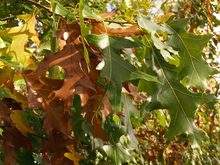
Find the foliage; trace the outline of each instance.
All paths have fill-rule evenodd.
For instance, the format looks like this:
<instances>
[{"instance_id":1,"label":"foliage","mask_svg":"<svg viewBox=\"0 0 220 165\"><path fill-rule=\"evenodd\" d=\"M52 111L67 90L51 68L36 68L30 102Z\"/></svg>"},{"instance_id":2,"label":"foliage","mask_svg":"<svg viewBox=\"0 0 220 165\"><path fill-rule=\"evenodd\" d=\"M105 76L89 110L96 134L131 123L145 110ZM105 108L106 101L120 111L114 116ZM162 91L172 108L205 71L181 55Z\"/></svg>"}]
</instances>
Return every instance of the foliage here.
<instances>
[{"instance_id":1,"label":"foliage","mask_svg":"<svg viewBox=\"0 0 220 165\"><path fill-rule=\"evenodd\" d=\"M213 50L217 45L218 37L214 29L220 21L213 15L219 11L219 7L216 1L202 3L200 0L175 1L125 0L118 1L76 0L52 0L48 1L36 0L13 0L9 2L3 0L0 5L0 116L1 124L0 135L1 139L0 154L0 164L49 164L59 165L64 164L146 164L150 163L161 164L219 164L220 159L219 150L219 118L218 83L215 79L218 75L218 49Z\"/></svg>"}]
</instances>

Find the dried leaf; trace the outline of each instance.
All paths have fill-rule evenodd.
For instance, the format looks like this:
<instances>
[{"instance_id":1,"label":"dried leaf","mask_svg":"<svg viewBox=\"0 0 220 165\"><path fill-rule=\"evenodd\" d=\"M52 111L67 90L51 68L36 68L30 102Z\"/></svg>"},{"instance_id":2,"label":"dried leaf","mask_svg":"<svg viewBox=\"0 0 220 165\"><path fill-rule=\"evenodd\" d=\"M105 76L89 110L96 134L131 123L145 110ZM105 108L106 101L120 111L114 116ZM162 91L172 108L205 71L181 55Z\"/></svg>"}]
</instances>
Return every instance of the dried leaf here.
<instances>
[{"instance_id":1,"label":"dried leaf","mask_svg":"<svg viewBox=\"0 0 220 165\"><path fill-rule=\"evenodd\" d=\"M111 36L126 37L131 36L142 35L146 34L143 30L139 29L140 28L136 25L133 25L129 27L121 28L110 28L104 25L105 24L100 22L94 21L92 21L93 27L93 28L91 32L93 34L107 34Z\"/></svg>"},{"instance_id":2,"label":"dried leaf","mask_svg":"<svg viewBox=\"0 0 220 165\"><path fill-rule=\"evenodd\" d=\"M133 36L142 35L146 34L143 30L139 29L140 28L136 25L132 25L132 26L124 28L116 28L118 29L111 28L107 28L107 33L112 36L124 37Z\"/></svg>"},{"instance_id":3,"label":"dried leaf","mask_svg":"<svg viewBox=\"0 0 220 165\"><path fill-rule=\"evenodd\" d=\"M43 101L51 101L57 98L64 100L65 105L67 110L72 105L71 100L74 88L82 77L86 75L87 69L85 61L83 57L83 52L82 45L79 40L80 35L79 26L76 24L73 25L73 31L71 37L67 41L68 44L64 47L64 49L55 53L51 55L46 56L42 62L38 66L37 70L33 71L30 73L27 72L23 74L27 82L29 98L28 99L30 107L39 107ZM65 77L63 81L49 79L44 76L47 70L55 65L57 65L63 68L65 72ZM39 104L39 98L42 100Z\"/></svg>"}]
</instances>

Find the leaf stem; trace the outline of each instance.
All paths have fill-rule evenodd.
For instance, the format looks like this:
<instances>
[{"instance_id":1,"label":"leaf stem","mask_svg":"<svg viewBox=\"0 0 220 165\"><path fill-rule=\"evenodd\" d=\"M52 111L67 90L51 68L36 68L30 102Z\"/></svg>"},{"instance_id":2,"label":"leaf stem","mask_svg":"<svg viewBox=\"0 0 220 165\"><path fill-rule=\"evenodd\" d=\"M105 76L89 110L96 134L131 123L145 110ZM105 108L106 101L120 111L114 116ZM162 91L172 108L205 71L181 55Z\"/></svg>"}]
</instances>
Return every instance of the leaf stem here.
<instances>
[{"instance_id":1,"label":"leaf stem","mask_svg":"<svg viewBox=\"0 0 220 165\"><path fill-rule=\"evenodd\" d=\"M103 92L101 97L93 112L94 112L94 113L91 120L92 126L94 122L94 118L97 112L100 108L102 104L104 98L107 92L109 87L109 82L106 86L105 84L104 92Z\"/></svg>"},{"instance_id":2,"label":"leaf stem","mask_svg":"<svg viewBox=\"0 0 220 165\"><path fill-rule=\"evenodd\" d=\"M86 34L85 33L85 28L86 28L85 26L83 14L84 0L80 0L79 5L79 14L80 28L82 37L82 41L84 52L84 58L87 64L88 69L89 71L89 65L90 61L88 51L86 47L85 38Z\"/></svg>"},{"instance_id":3,"label":"leaf stem","mask_svg":"<svg viewBox=\"0 0 220 165\"><path fill-rule=\"evenodd\" d=\"M56 3L54 3L54 0L50 0L51 4L51 8L53 13L53 20L52 29L53 27L51 42L51 49L53 53L56 52L56 20L55 11Z\"/></svg>"}]
</instances>

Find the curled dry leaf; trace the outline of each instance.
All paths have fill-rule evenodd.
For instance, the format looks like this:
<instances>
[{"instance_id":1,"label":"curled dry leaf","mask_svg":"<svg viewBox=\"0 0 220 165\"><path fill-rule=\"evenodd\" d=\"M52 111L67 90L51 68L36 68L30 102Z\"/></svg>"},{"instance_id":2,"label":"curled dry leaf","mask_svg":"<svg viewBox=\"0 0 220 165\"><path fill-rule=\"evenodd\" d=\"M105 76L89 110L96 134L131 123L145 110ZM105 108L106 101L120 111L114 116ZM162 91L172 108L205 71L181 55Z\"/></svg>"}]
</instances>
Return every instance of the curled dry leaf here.
<instances>
[{"instance_id":1,"label":"curled dry leaf","mask_svg":"<svg viewBox=\"0 0 220 165\"><path fill-rule=\"evenodd\" d=\"M142 35L147 34L142 30L136 25L133 25L128 27L118 28L110 28L105 25L103 24L105 23L95 21L94 19L92 22L93 28L91 32L93 34L101 34L106 33L111 36L123 37L127 37L132 36Z\"/></svg>"}]
</instances>

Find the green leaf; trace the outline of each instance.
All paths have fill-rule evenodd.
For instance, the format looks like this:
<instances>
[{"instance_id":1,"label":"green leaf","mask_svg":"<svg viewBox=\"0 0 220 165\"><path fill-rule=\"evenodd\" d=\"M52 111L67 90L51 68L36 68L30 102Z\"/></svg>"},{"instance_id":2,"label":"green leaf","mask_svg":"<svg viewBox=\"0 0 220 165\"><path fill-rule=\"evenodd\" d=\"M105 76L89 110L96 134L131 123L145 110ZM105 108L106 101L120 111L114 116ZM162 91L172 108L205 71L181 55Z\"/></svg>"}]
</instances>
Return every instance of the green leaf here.
<instances>
[{"instance_id":1,"label":"green leaf","mask_svg":"<svg viewBox=\"0 0 220 165\"><path fill-rule=\"evenodd\" d=\"M23 165L27 165L34 164L32 165L36 164L34 163L34 159L32 155L32 152L22 148L15 151L15 156L17 160L19 163L19 164Z\"/></svg>"},{"instance_id":2,"label":"green leaf","mask_svg":"<svg viewBox=\"0 0 220 165\"><path fill-rule=\"evenodd\" d=\"M13 57L12 56L8 54L7 56L2 56L0 57L0 61L7 65L8 66L9 66L18 70L21 70L22 68L22 66L18 63L20 62L14 61L13 62Z\"/></svg>"},{"instance_id":3,"label":"green leaf","mask_svg":"<svg viewBox=\"0 0 220 165\"><path fill-rule=\"evenodd\" d=\"M116 124L113 117L114 117L112 113L111 115L107 116L107 117L104 123L104 127L105 131L107 134L109 138L109 142L114 145L115 145L119 142L122 135L124 135L124 132L122 128L118 126L120 125Z\"/></svg>"},{"instance_id":4,"label":"green leaf","mask_svg":"<svg viewBox=\"0 0 220 165\"><path fill-rule=\"evenodd\" d=\"M160 125L165 128L166 126L166 122L167 124L166 119L166 117L163 111L161 110L156 110L155 112L157 116L157 118L159 125Z\"/></svg>"},{"instance_id":5,"label":"green leaf","mask_svg":"<svg viewBox=\"0 0 220 165\"><path fill-rule=\"evenodd\" d=\"M130 76L130 80L141 79L146 81L150 81L160 83L160 82L157 77L151 75L143 72L139 70L132 72Z\"/></svg>"},{"instance_id":6,"label":"green leaf","mask_svg":"<svg viewBox=\"0 0 220 165\"><path fill-rule=\"evenodd\" d=\"M120 50L124 48L128 48L140 46L137 43L130 40L118 37L111 37L106 34L101 34L103 35L89 35L87 38L89 42L103 49L104 55L104 59L105 65L103 69L101 74L102 76L107 78L111 81L119 83L121 83L125 81L130 79L130 74L134 71L136 70L134 66L130 64L127 60L125 60L121 57L121 53Z\"/></svg>"},{"instance_id":7,"label":"green leaf","mask_svg":"<svg viewBox=\"0 0 220 165\"><path fill-rule=\"evenodd\" d=\"M151 38L155 47L159 50L160 50L160 53L167 62L172 61L174 61L179 60L171 56L176 55L177 58L178 53L179 52L175 50L165 42L166 41L167 37L164 39L163 38L163 36L167 36L172 34L172 32L166 27L161 25L157 25L157 24L150 21L145 17L143 16L139 16L138 19L138 25L142 28L150 32L151 36ZM161 33L162 34L161 39L160 38ZM175 65L175 62L174 63Z\"/></svg>"},{"instance_id":8,"label":"green leaf","mask_svg":"<svg viewBox=\"0 0 220 165\"><path fill-rule=\"evenodd\" d=\"M93 11L89 6L85 5L84 6L83 11L82 10L83 14L83 15L85 18L94 19L100 21L101 21L101 17L93 12Z\"/></svg>"},{"instance_id":9,"label":"green leaf","mask_svg":"<svg viewBox=\"0 0 220 165\"><path fill-rule=\"evenodd\" d=\"M167 63L159 56L155 50L152 50L152 54L156 61L156 66L155 70L157 73L162 84L157 83L154 89L154 94L151 102L147 107L148 110L161 109L167 109L169 112L171 120L168 130L166 134L166 138L170 139L179 134L186 132L189 134L192 144L196 144L197 146L201 143L201 139L203 139L204 135L203 131L196 127L194 123L194 119L196 110L200 104L211 101L211 100L215 99L213 95L209 95L192 93L186 88L176 79L177 75L176 68L173 66Z\"/></svg>"},{"instance_id":10,"label":"green leaf","mask_svg":"<svg viewBox=\"0 0 220 165\"><path fill-rule=\"evenodd\" d=\"M127 148L122 148L124 147L119 144L116 145L107 145L103 146L104 151L105 151L108 156L109 157L110 157L112 161L111 164L114 165L121 165L125 162L126 162L131 159L131 155L130 154L126 149Z\"/></svg>"},{"instance_id":11,"label":"green leaf","mask_svg":"<svg viewBox=\"0 0 220 165\"><path fill-rule=\"evenodd\" d=\"M170 46L171 46L175 49L178 50L180 58L179 67L178 65L179 70L178 75L180 79L184 79L187 87L192 86L197 87L201 89L205 89L207 86L207 80L209 76L217 72L216 71L216 70L212 68L206 63L202 57L202 52L203 48L207 45L208 41L211 39L212 35L197 35L190 33L186 32L184 29L186 25L186 19L182 19L184 20L179 20L171 22L168 25L170 29L173 33L170 37L168 42Z\"/></svg>"},{"instance_id":12,"label":"green leaf","mask_svg":"<svg viewBox=\"0 0 220 165\"><path fill-rule=\"evenodd\" d=\"M61 4L57 1L53 2L55 3L55 11L54 9L55 13L67 18L68 20L72 22L76 20L74 13L69 10L66 8Z\"/></svg>"},{"instance_id":13,"label":"green leaf","mask_svg":"<svg viewBox=\"0 0 220 165\"><path fill-rule=\"evenodd\" d=\"M121 83L130 80L130 76L132 72L133 72L137 69L126 60L122 58L121 53L121 49L125 48L136 47L140 45L137 43L127 39L118 37L111 37L106 34L102 34L100 35L91 35L87 36L88 41L92 44L99 47L103 50L104 56L104 62L105 64L101 72L101 76L102 76L108 79L110 83L109 89L110 93L109 97L113 107L113 110L116 112L121 111L121 93L122 87Z\"/></svg>"},{"instance_id":14,"label":"green leaf","mask_svg":"<svg viewBox=\"0 0 220 165\"><path fill-rule=\"evenodd\" d=\"M84 0L80 0L79 5L79 11L80 25L80 29L82 37L82 41L84 52L84 58L88 66L90 62L88 51L86 47L85 41L85 37L86 37L88 31L85 29L87 29L85 23L84 23L83 8L85 4L85 1Z\"/></svg>"},{"instance_id":15,"label":"green leaf","mask_svg":"<svg viewBox=\"0 0 220 165\"><path fill-rule=\"evenodd\" d=\"M0 87L0 97L3 98L9 98L14 99L14 97L10 90L6 87Z\"/></svg>"},{"instance_id":16,"label":"green leaf","mask_svg":"<svg viewBox=\"0 0 220 165\"><path fill-rule=\"evenodd\" d=\"M111 83L110 81L109 88L109 99L112 105L112 108L113 112L120 112L121 110L121 98L122 86L121 84L116 82L116 83L112 81Z\"/></svg>"},{"instance_id":17,"label":"green leaf","mask_svg":"<svg viewBox=\"0 0 220 165\"><path fill-rule=\"evenodd\" d=\"M123 121L125 132L128 134L129 138L134 146L137 147L138 143L138 142L135 136L134 130L132 124L131 118L132 116L134 117L135 115L136 121L138 121L140 117L141 116L136 113L137 111L137 110L133 104L131 99L127 95L123 95L122 99L123 105L123 115L124 113Z\"/></svg>"}]
</instances>

